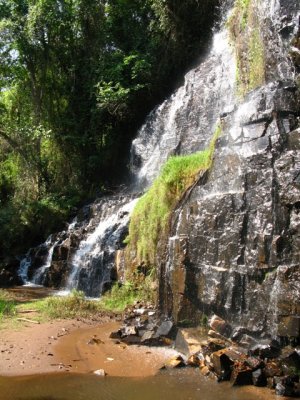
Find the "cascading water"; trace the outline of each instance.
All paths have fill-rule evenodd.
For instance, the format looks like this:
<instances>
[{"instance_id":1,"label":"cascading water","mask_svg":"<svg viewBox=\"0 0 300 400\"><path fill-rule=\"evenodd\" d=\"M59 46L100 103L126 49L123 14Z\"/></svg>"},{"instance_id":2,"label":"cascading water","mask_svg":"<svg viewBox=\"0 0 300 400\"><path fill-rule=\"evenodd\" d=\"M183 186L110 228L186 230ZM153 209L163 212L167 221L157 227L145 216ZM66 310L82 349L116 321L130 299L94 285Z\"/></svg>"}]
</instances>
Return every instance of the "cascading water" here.
<instances>
[{"instance_id":1,"label":"cascading water","mask_svg":"<svg viewBox=\"0 0 300 400\"><path fill-rule=\"evenodd\" d=\"M28 271L31 264L31 259L28 253L24 258L21 259L19 268L18 273L18 274L22 281L24 285L26 285L30 283L28 280Z\"/></svg>"},{"instance_id":2,"label":"cascading water","mask_svg":"<svg viewBox=\"0 0 300 400\"><path fill-rule=\"evenodd\" d=\"M122 247L121 239L124 235L129 221L129 217L138 199L126 199L121 202L117 201L112 205L111 198L108 203L109 207L104 203L101 212L100 222L96 228L86 239L81 242L70 263L71 269L66 286L66 291L77 289L83 290L88 296L99 296L102 292L105 284L111 283L111 274L115 259L115 252L118 247Z\"/></svg>"},{"instance_id":3,"label":"cascading water","mask_svg":"<svg viewBox=\"0 0 300 400\"><path fill-rule=\"evenodd\" d=\"M159 172L161 166L171 154L192 153L206 147L210 140L211 133L217 124L218 115L225 109L225 100L228 109L228 99L233 99L234 65L232 61L232 55L227 43L225 30L215 33L212 49L206 61L186 75L184 85L180 88L156 110L151 114L145 124L140 130L132 146L132 167L135 177L134 191L138 192L150 185ZM112 281L110 276L115 260L115 254L120 234L126 228L129 218L129 214L135 203L130 196L125 202L118 200L112 206L110 198L101 202L97 225L92 230L87 226L88 233L80 243L77 250L73 254L69 253L67 263L68 275L63 284L67 292L75 288L82 290L89 296L97 296L101 293L104 283ZM56 258L55 244L44 265L36 272L39 282L47 281L45 275L51 275L51 263L54 249L54 258ZM117 214L126 214L126 218L119 220ZM225 93L223 97L219 97L219 92Z\"/></svg>"},{"instance_id":4,"label":"cascading water","mask_svg":"<svg viewBox=\"0 0 300 400\"><path fill-rule=\"evenodd\" d=\"M33 276L31 280L32 283L38 285L43 285L44 283L46 270L50 268L52 261L53 254L55 246L59 243L59 241L55 241L52 245L52 239L51 234L50 236L45 243L45 244L49 249L47 257L45 262L41 267L37 269Z\"/></svg>"},{"instance_id":5,"label":"cascading water","mask_svg":"<svg viewBox=\"0 0 300 400\"><path fill-rule=\"evenodd\" d=\"M137 138L132 142L131 158L132 168L136 176L136 184L139 189L143 186L148 186L158 174L161 167L171 154L189 154L203 149L208 146L220 115L232 111L235 103L234 89L235 85L235 63L232 49L229 44L227 30L223 29L214 34L212 48L205 60L196 68L190 71L185 77L185 83L176 92L151 114L145 124L138 133Z\"/></svg>"}]
</instances>

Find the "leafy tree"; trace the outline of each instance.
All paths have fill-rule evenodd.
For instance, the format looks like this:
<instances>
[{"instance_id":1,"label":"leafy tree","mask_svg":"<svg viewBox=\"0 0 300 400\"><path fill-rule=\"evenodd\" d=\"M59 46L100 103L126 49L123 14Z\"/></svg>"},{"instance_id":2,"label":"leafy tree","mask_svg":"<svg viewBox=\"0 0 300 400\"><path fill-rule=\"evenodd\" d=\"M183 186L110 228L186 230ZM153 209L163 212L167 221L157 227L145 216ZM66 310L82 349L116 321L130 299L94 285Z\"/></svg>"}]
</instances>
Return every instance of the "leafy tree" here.
<instances>
[{"instance_id":1,"label":"leafy tree","mask_svg":"<svg viewBox=\"0 0 300 400\"><path fill-rule=\"evenodd\" d=\"M75 206L93 196L105 185L111 185L120 180L124 174L130 142L148 112L173 89L178 79L199 53L202 45L207 39L217 4L217 0L116 0L0 0L0 240L3 247L0 251L0 259L5 254L24 250L28 246L43 239L49 233L58 227Z\"/></svg>"}]
</instances>

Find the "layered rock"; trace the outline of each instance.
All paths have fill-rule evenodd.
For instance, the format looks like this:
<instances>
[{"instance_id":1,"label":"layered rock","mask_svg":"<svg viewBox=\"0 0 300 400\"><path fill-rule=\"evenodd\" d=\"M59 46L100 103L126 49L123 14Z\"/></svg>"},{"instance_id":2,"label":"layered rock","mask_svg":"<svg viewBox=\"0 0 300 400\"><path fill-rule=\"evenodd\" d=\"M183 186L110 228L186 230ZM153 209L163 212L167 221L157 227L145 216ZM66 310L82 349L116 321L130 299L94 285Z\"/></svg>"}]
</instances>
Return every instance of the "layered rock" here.
<instances>
[{"instance_id":1,"label":"layered rock","mask_svg":"<svg viewBox=\"0 0 300 400\"><path fill-rule=\"evenodd\" d=\"M174 318L177 323L188 320L192 323L199 323L204 315L211 316L213 312L225 320L229 327L225 335L242 340L246 334L257 338L276 337L287 338L297 343L300 336L300 221L299 216L300 187L299 174L300 168L299 89L296 83L295 71L289 58L289 44L297 31L296 6L290 2L281 1L280 8L276 2L265 2L261 11L264 47L273 50L272 43L279 49L270 63L270 53L266 57L266 66L269 70L267 75L273 81L249 93L241 104L236 104L235 108L221 114L222 135L217 144L213 167L172 215L171 225L172 229L166 250L160 257L160 306L164 313Z\"/></svg>"}]
</instances>

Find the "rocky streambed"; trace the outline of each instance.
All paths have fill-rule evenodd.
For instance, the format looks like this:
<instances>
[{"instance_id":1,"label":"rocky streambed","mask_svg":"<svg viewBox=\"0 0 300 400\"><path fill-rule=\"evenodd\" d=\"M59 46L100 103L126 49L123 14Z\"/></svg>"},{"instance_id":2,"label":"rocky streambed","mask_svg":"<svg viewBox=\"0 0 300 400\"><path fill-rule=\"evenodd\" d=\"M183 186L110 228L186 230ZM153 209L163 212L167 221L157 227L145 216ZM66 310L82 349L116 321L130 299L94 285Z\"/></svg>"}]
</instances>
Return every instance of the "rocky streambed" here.
<instances>
[{"instance_id":1,"label":"rocky streambed","mask_svg":"<svg viewBox=\"0 0 300 400\"><path fill-rule=\"evenodd\" d=\"M232 386L253 385L257 387L269 387L276 395L298 397L300 396L300 382L299 378L300 364L300 347L291 343L285 346L274 339L257 342L252 338L246 336L240 341L229 339L227 336L231 329L227 322L215 315L211 318L206 327L191 328L183 327L176 327L171 320L162 320L152 306L148 304L137 303L134 307L127 310L123 325L120 329L111 333L110 337L118 343L153 346L167 346L176 349L178 353L166 361L162 369L168 369L190 367L199 369L201 375L212 378L218 382L229 381Z\"/></svg>"}]
</instances>

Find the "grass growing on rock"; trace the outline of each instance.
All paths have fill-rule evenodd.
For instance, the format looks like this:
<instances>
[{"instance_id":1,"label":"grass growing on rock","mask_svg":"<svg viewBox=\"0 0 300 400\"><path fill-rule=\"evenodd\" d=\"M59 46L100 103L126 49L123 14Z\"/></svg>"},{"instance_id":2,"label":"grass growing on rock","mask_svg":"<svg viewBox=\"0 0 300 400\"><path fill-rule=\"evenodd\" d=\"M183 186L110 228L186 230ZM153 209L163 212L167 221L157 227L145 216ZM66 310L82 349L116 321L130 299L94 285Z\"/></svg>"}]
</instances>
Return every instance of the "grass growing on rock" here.
<instances>
[{"instance_id":1,"label":"grass growing on rock","mask_svg":"<svg viewBox=\"0 0 300 400\"><path fill-rule=\"evenodd\" d=\"M232 41L234 42L236 57L236 70L237 91L240 96L243 97L250 91L264 84L265 80L265 51L261 32L261 28L257 10L257 6L255 0L236 0L232 14L228 21L228 28L230 32Z\"/></svg>"},{"instance_id":2,"label":"grass growing on rock","mask_svg":"<svg viewBox=\"0 0 300 400\"><path fill-rule=\"evenodd\" d=\"M126 250L128 258L138 264L155 265L155 259L160 240L166 236L168 232L170 215L187 190L197 181L200 173L207 170L211 167L216 141L221 132L221 128L219 124L208 149L189 155L178 156L170 157L165 164L160 175L154 182L150 189L146 193L138 202L131 216L129 228L129 234L126 240L128 246Z\"/></svg>"}]
</instances>

